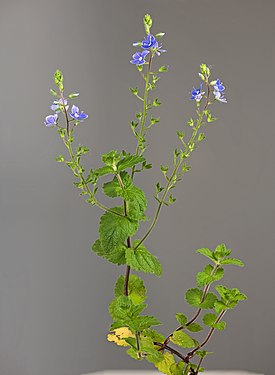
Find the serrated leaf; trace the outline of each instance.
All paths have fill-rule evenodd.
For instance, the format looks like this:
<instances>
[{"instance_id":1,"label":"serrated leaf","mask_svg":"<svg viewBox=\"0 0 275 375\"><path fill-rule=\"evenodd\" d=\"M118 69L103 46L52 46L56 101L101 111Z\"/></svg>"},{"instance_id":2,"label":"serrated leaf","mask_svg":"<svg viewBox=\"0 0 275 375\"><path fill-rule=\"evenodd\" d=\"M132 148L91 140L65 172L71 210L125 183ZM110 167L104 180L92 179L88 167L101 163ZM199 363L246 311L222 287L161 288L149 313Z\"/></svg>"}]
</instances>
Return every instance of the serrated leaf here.
<instances>
[{"instance_id":1,"label":"serrated leaf","mask_svg":"<svg viewBox=\"0 0 275 375\"><path fill-rule=\"evenodd\" d=\"M203 322L206 326L213 327L213 323L214 325L217 318L217 315L213 313L208 313L206 314L205 314L202 320L203 320Z\"/></svg>"},{"instance_id":2,"label":"serrated leaf","mask_svg":"<svg viewBox=\"0 0 275 375\"><path fill-rule=\"evenodd\" d=\"M172 336L171 339L172 342L177 345L182 347L183 348L192 348L196 346L196 342L188 335L184 332L180 331L175 331Z\"/></svg>"},{"instance_id":3,"label":"serrated leaf","mask_svg":"<svg viewBox=\"0 0 275 375\"><path fill-rule=\"evenodd\" d=\"M129 327L135 332L140 332L151 327L152 326L160 325L161 324L155 317L146 315L144 316L136 316L132 318L130 324L129 322Z\"/></svg>"},{"instance_id":4,"label":"serrated leaf","mask_svg":"<svg viewBox=\"0 0 275 375\"><path fill-rule=\"evenodd\" d=\"M185 298L187 302L188 303L193 306L198 307L200 307L201 302L203 293L202 290L201 290L197 288L193 288L186 291Z\"/></svg>"},{"instance_id":5,"label":"serrated leaf","mask_svg":"<svg viewBox=\"0 0 275 375\"><path fill-rule=\"evenodd\" d=\"M159 371L167 375L173 375L170 369L173 364L175 364L174 356L171 354L166 352L166 353L163 354L163 360L159 362L155 363L155 365Z\"/></svg>"},{"instance_id":6,"label":"serrated leaf","mask_svg":"<svg viewBox=\"0 0 275 375\"><path fill-rule=\"evenodd\" d=\"M132 301L135 305L137 305L143 303L146 299L146 289L142 280L138 276L134 274L130 274L128 285L128 296ZM115 297L118 297L124 294L124 285L125 277L121 275L118 279L115 286Z\"/></svg>"},{"instance_id":7,"label":"serrated leaf","mask_svg":"<svg viewBox=\"0 0 275 375\"><path fill-rule=\"evenodd\" d=\"M197 250L196 251L196 252L205 256L215 262L216 262L216 260L211 250L207 248L202 248Z\"/></svg>"},{"instance_id":8,"label":"serrated leaf","mask_svg":"<svg viewBox=\"0 0 275 375\"><path fill-rule=\"evenodd\" d=\"M222 278L224 274L224 270L221 268L215 269L217 270L213 273L214 266L210 265L210 264L206 266L203 271L198 273L197 276L197 284L199 287L204 286L213 282L216 281L220 280Z\"/></svg>"},{"instance_id":9,"label":"serrated leaf","mask_svg":"<svg viewBox=\"0 0 275 375\"><path fill-rule=\"evenodd\" d=\"M192 323L186 326L186 328L191 332L198 332L202 330L203 330L203 328L200 324L196 323Z\"/></svg>"},{"instance_id":10,"label":"serrated leaf","mask_svg":"<svg viewBox=\"0 0 275 375\"><path fill-rule=\"evenodd\" d=\"M144 220L145 218L144 213L147 207L147 200L145 195L143 191L139 188L133 185L125 189L122 193L123 198L128 202L128 216L134 220Z\"/></svg>"},{"instance_id":11,"label":"serrated leaf","mask_svg":"<svg viewBox=\"0 0 275 375\"><path fill-rule=\"evenodd\" d=\"M221 244L217 246L214 252L215 256L216 259L219 260L223 259L225 257L230 255L231 251L231 250L226 248L225 244Z\"/></svg>"},{"instance_id":12,"label":"serrated leaf","mask_svg":"<svg viewBox=\"0 0 275 375\"><path fill-rule=\"evenodd\" d=\"M157 258L150 253L145 247L142 243L138 248L134 250L131 248L126 249L126 261L129 266L133 269L137 271L141 271L147 273L152 273L158 276L160 276L162 272L162 267L160 263ZM139 242L139 240L135 240L137 241L134 241L134 248Z\"/></svg>"},{"instance_id":13,"label":"serrated leaf","mask_svg":"<svg viewBox=\"0 0 275 375\"><path fill-rule=\"evenodd\" d=\"M129 327L120 327L122 328L115 329L114 332L107 335L107 340L111 342L113 342L120 346L129 346L128 340L127 339L131 338L135 340L135 335L127 328Z\"/></svg>"},{"instance_id":14,"label":"serrated leaf","mask_svg":"<svg viewBox=\"0 0 275 375\"><path fill-rule=\"evenodd\" d=\"M145 161L145 160L143 157L136 155L127 154L123 159L118 162L117 167L118 172L122 171L126 169L131 168L136 165Z\"/></svg>"},{"instance_id":15,"label":"serrated leaf","mask_svg":"<svg viewBox=\"0 0 275 375\"><path fill-rule=\"evenodd\" d=\"M224 265L234 265L242 267L244 266L244 264L241 260L234 258L227 258L223 260L219 263L221 264Z\"/></svg>"},{"instance_id":16,"label":"serrated leaf","mask_svg":"<svg viewBox=\"0 0 275 375\"><path fill-rule=\"evenodd\" d=\"M204 300L199 306L200 308L205 309L210 309L214 308L215 303L217 300L217 298L215 294L210 292L208 293L207 293Z\"/></svg>"},{"instance_id":17,"label":"serrated leaf","mask_svg":"<svg viewBox=\"0 0 275 375\"><path fill-rule=\"evenodd\" d=\"M97 178L101 177L105 175L114 173L113 168L109 166L104 166L102 167L97 169L93 171L95 177Z\"/></svg>"},{"instance_id":18,"label":"serrated leaf","mask_svg":"<svg viewBox=\"0 0 275 375\"><path fill-rule=\"evenodd\" d=\"M183 361L179 361L181 362L176 363L172 365L171 365L170 369L172 374L175 375L183 375L183 370L185 366L185 363Z\"/></svg>"},{"instance_id":19,"label":"serrated leaf","mask_svg":"<svg viewBox=\"0 0 275 375\"><path fill-rule=\"evenodd\" d=\"M161 334L155 330L149 329L145 329L147 330L144 330L142 334L147 337L149 337L154 341L156 341L162 343L165 341L165 336Z\"/></svg>"},{"instance_id":20,"label":"serrated leaf","mask_svg":"<svg viewBox=\"0 0 275 375\"><path fill-rule=\"evenodd\" d=\"M136 360L141 360L142 358L138 356L138 351L131 347L131 348L126 351L129 356Z\"/></svg>"},{"instance_id":21,"label":"serrated leaf","mask_svg":"<svg viewBox=\"0 0 275 375\"><path fill-rule=\"evenodd\" d=\"M118 321L125 322L125 326L126 326L130 327L128 323L132 321L134 317L136 317L145 309L147 305L143 304L138 305L134 305L130 298L126 296L119 296L112 301L109 306L109 312L114 321Z\"/></svg>"},{"instance_id":22,"label":"serrated leaf","mask_svg":"<svg viewBox=\"0 0 275 375\"><path fill-rule=\"evenodd\" d=\"M138 222L129 219L128 217L115 215L110 212L107 212L101 216L99 227L100 239L102 247L106 253L111 252L115 248L123 244L125 240L129 237L133 236L136 232L138 228ZM111 210L123 215L123 207L115 207Z\"/></svg>"},{"instance_id":23,"label":"serrated leaf","mask_svg":"<svg viewBox=\"0 0 275 375\"><path fill-rule=\"evenodd\" d=\"M185 323L186 325L188 319L187 318L184 314L180 313L177 313L176 316L176 318L178 322L180 325L185 326Z\"/></svg>"},{"instance_id":24,"label":"serrated leaf","mask_svg":"<svg viewBox=\"0 0 275 375\"><path fill-rule=\"evenodd\" d=\"M92 245L92 249L97 255L102 257L106 259L112 263L119 265L126 264L125 253L126 248L123 244L118 246L111 251L107 252L103 250L105 249L101 247L101 242L99 239Z\"/></svg>"},{"instance_id":25,"label":"serrated leaf","mask_svg":"<svg viewBox=\"0 0 275 375\"><path fill-rule=\"evenodd\" d=\"M214 328L218 329L219 330L224 330L226 327L226 323L225 321L221 321L219 322L215 324L214 323Z\"/></svg>"},{"instance_id":26,"label":"serrated leaf","mask_svg":"<svg viewBox=\"0 0 275 375\"><path fill-rule=\"evenodd\" d=\"M112 181L111 181L104 183L103 188L104 193L108 196L113 198L118 196L122 197L123 195L123 188L121 187L117 176L115 176ZM127 172L123 171L122 173L121 171L120 177L122 181L124 189L126 189L132 186L132 181L130 176Z\"/></svg>"},{"instance_id":27,"label":"serrated leaf","mask_svg":"<svg viewBox=\"0 0 275 375\"><path fill-rule=\"evenodd\" d=\"M228 309L228 305L221 301L216 301L214 305L215 310L217 313L221 313L224 310Z\"/></svg>"}]
</instances>

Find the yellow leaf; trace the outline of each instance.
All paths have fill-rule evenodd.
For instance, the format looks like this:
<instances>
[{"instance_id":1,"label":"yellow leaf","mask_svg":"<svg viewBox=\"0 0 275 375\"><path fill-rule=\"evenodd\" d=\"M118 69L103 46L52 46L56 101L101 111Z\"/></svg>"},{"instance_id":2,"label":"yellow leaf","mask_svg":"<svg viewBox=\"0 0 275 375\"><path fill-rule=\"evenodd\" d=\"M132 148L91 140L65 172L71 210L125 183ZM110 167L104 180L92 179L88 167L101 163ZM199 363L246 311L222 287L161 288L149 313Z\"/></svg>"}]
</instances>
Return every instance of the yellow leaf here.
<instances>
[{"instance_id":1,"label":"yellow leaf","mask_svg":"<svg viewBox=\"0 0 275 375\"><path fill-rule=\"evenodd\" d=\"M174 356L171 354L166 352L165 354L164 352L164 359L161 361L155 364L155 365L158 369L161 372L168 375L172 375L170 369L173 364L175 364Z\"/></svg>"},{"instance_id":2,"label":"yellow leaf","mask_svg":"<svg viewBox=\"0 0 275 375\"><path fill-rule=\"evenodd\" d=\"M124 340L122 339L130 337L134 338L136 336L126 327L122 327L117 329L116 329L111 333L107 335L107 340L111 342L113 342L120 346L131 346Z\"/></svg>"}]
</instances>

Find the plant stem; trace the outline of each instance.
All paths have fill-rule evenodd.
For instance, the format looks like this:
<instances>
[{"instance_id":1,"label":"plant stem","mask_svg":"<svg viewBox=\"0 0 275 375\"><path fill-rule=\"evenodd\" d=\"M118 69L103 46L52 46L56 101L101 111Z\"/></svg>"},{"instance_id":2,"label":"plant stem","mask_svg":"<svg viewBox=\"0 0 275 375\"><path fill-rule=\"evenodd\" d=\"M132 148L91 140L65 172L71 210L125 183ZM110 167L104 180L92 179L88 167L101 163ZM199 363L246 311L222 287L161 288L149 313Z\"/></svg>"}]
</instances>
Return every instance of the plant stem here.
<instances>
[{"instance_id":1,"label":"plant stem","mask_svg":"<svg viewBox=\"0 0 275 375\"><path fill-rule=\"evenodd\" d=\"M127 296L129 295L128 287L130 274L131 269L129 265L127 265L126 268L126 270L124 284L124 295ZM120 186L124 191L125 187L121 178L120 174L118 173L116 176L120 185ZM127 217L128 213L127 212L127 203L123 198L124 212L125 217ZM132 247L131 241L131 237L128 237L127 240L127 247L130 248Z\"/></svg>"},{"instance_id":2,"label":"plant stem","mask_svg":"<svg viewBox=\"0 0 275 375\"><path fill-rule=\"evenodd\" d=\"M195 354L197 350L198 350L207 344L210 339L212 336L216 328L211 328L208 333L208 334L203 342L200 344L190 352L187 355L188 360L192 358ZM215 324L219 322L222 319L226 312L226 310L223 310L216 319Z\"/></svg>"},{"instance_id":3,"label":"plant stem","mask_svg":"<svg viewBox=\"0 0 275 375\"><path fill-rule=\"evenodd\" d=\"M169 346L168 345L157 342L154 342L154 345L156 345L160 347L162 349L164 349L174 354L180 358L185 362L186 362L186 357L176 350Z\"/></svg>"},{"instance_id":4,"label":"plant stem","mask_svg":"<svg viewBox=\"0 0 275 375\"><path fill-rule=\"evenodd\" d=\"M176 331L179 331L185 328L186 325L187 327L188 326L196 320L200 314L202 310L202 308L199 308L196 312L194 316L188 321L184 327L183 325L179 326L176 330L170 333L166 338L164 342L166 345L170 340L170 338L174 335L172 334ZM208 283L210 284L205 285L202 297L200 303L203 303L205 299L207 293L212 283ZM219 265L216 265L213 269L211 273L211 276L213 276L218 268L219 268Z\"/></svg>"}]
</instances>

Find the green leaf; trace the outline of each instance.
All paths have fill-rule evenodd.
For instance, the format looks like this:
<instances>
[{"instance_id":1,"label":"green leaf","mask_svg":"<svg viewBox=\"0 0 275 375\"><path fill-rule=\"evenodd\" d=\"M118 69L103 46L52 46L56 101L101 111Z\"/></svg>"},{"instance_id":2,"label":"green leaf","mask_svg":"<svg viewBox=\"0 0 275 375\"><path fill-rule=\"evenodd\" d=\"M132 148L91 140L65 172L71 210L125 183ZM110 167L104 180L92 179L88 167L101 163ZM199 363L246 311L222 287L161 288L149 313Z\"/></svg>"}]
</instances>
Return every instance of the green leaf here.
<instances>
[{"instance_id":1,"label":"green leaf","mask_svg":"<svg viewBox=\"0 0 275 375\"><path fill-rule=\"evenodd\" d=\"M144 215L144 213L147 207L147 200L145 195L143 191L139 188L133 185L125 189L122 193L123 198L127 201L128 205L127 209L129 217L134 220L144 220L146 219Z\"/></svg>"},{"instance_id":2,"label":"green leaf","mask_svg":"<svg viewBox=\"0 0 275 375\"><path fill-rule=\"evenodd\" d=\"M117 167L117 165L121 157L121 154L116 150L111 150L110 152L106 154L102 154L101 157L103 163L112 168L113 171L116 171Z\"/></svg>"},{"instance_id":3,"label":"green leaf","mask_svg":"<svg viewBox=\"0 0 275 375\"><path fill-rule=\"evenodd\" d=\"M75 98L79 96L79 93L71 93L67 96L70 98Z\"/></svg>"},{"instance_id":4,"label":"green leaf","mask_svg":"<svg viewBox=\"0 0 275 375\"><path fill-rule=\"evenodd\" d=\"M157 38L161 38L166 34L163 32L159 32L161 33L158 33L154 36Z\"/></svg>"},{"instance_id":5,"label":"green leaf","mask_svg":"<svg viewBox=\"0 0 275 375\"><path fill-rule=\"evenodd\" d=\"M214 253L215 257L217 260L221 260L225 257L230 255L231 251L231 250L226 248L225 244L221 244L217 246Z\"/></svg>"},{"instance_id":6,"label":"green leaf","mask_svg":"<svg viewBox=\"0 0 275 375\"><path fill-rule=\"evenodd\" d=\"M167 72L169 67L166 65L162 66L161 66L158 71L161 72Z\"/></svg>"},{"instance_id":7,"label":"green leaf","mask_svg":"<svg viewBox=\"0 0 275 375\"><path fill-rule=\"evenodd\" d=\"M65 159L63 155L60 155L54 159L58 162L65 162Z\"/></svg>"},{"instance_id":8,"label":"green leaf","mask_svg":"<svg viewBox=\"0 0 275 375\"><path fill-rule=\"evenodd\" d=\"M180 331L175 331L172 336L171 339L172 342L177 345L182 347L183 348L192 348L196 346L196 342L188 335L184 332Z\"/></svg>"},{"instance_id":9,"label":"green leaf","mask_svg":"<svg viewBox=\"0 0 275 375\"><path fill-rule=\"evenodd\" d=\"M145 161L146 160L142 157L137 155L126 154L123 159L118 162L117 167L118 172L122 171L126 169L131 168L136 165Z\"/></svg>"},{"instance_id":10,"label":"green leaf","mask_svg":"<svg viewBox=\"0 0 275 375\"><path fill-rule=\"evenodd\" d=\"M136 316L132 318L130 324L129 322L129 327L132 332L140 332L151 327L152 326L160 325L161 324L155 317L146 315L144 316Z\"/></svg>"},{"instance_id":11,"label":"green leaf","mask_svg":"<svg viewBox=\"0 0 275 375\"><path fill-rule=\"evenodd\" d=\"M101 245L105 252L107 253L111 251L115 248L124 243L127 238L133 236L136 232L138 228L138 222L129 220L130 219L124 216L120 216L113 214L109 211L102 215L100 220L99 229ZM123 207L115 207L111 210L118 213L122 215L123 213Z\"/></svg>"},{"instance_id":12,"label":"green leaf","mask_svg":"<svg viewBox=\"0 0 275 375\"><path fill-rule=\"evenodd\" d=\"M126 264L125 253L126 248L124 245L120 245L109 252L106 252L103 247L102 249L100 238L92 245L92 249L97 255L102 257L106 259L112 263L119 265Z\"/></svg>"},{"instance_id":13,"label":"green leaf","mask_svg":"<svg viewBox=\"0 0 275 375\"><path fill-rule=\"evenodd\" d=\"M211 250L207 248L202 248L197 250L196 251L196 252L205 256L215 262L216 262L216 260Z\"/></svg>"},{"instance_id":14,"label":"green leaf","mask_svg":"<svg viewBox=\"0 0 275 375\"><path fill-rule=\"evenodd\" d=\"M145 247L142 243L137 249L127 248L126 253L126 261L129 266L133 269L137 271L141 271L147 273L151 273L160 276L162 272L162 268L160 263L157 258L150 253ZM137 241L134 241L134 248L139 242L139 240L135 240Z\"/></svg>"},{"instance_id":15,"label":"green leaf","mask_svg":"<svg viewBox=\"0 0 275 375\"><path fill-rule=\"evenodd\" d=\"M159 333L155 330L149 329L147 329L142 332L142 333L144 336L149 337L154 341L156 341L162 343L165 341L165 336Z\"/></svg>"},{"instance_id":16,"label":"green leaf","mask_svg":"<svg viewBox=\"0 0 275 375\"><path fill-rule=\"evenodd\" d=\"M104 167L99 168L93 171L95 178L98 179L98 178L108 174L112 174L114 172L112 167L108 166L104 166Z\"/></svg>"},{"instance_id":17,"label":"green leaf","mask_svg":"<svg viewBox=\"0 0 275 375\"><path fill-rule=\"evenodd\" d=\"M134 305L137 305L143 303L146 299L146 289L142 280L138 276L134 274L130 274L128 286L128 296L132 301ZM118 297L124 295L124 285L125 277L121 275L118 279L115 286L115 297Z\"/></svg>"},{"instance_id":18,"label":"green leaf","mask_svg":"<svg viewBox=\"0 0 275 375\"><path fill-rule=\"evenodd\" d=\"M215 328L219 330L224 330L226 327L226 323L225 321L221 321L219 322L214 325L214 329Z\"/></svg>"},{"instance_id":19,"label":"green leaf","mask_svg":"<svg viewBox=\"0 0 275 375\"><path fill-rule=\"evenodd\" d=\"M205 309L210 309L214 308L215 303L217 300L217 298L215 294L210 292L211 293L207 293L204 300L199 306L200 308Z\"/></svg>"},{"instance_id":20,"label":"green leaf","mask_svg":"<svg viewBox=\"0 0 275 375\"><path fill-rule=\"evenodd\" d=\"M220 280L222 278L224 274L224 270L221 268L216 269L216 270L213 274L214 267L210 264L206 266L203 271L198 273L197 276L197 284L199 287L212 283L212 282Z\"/></svg>"},{"instance_id":21,"label":"green leaf","mask_svg":"<svg viewBox=\"0 0 275 375\"><path fill-rule=\"evenodd\" d=\"M203 328L200 324L196 323L192 323L186 326L186 328L191 332L198 332L202 330L203 330Z\"/></svg>"},{"instance_id":22,"label":"green leaf","mask_svg":"<svg viewBox=\"0 0 275 375\"><path fill-rule=\"evenodd\" d=\"M169 375L173 375L170 369L173 364L175 364L174 356L171 354L166 352L163 356L163 360L155 364L155 365L159 371L165 374Z\"/></svg>"},{"instance_id":23,"label":"green leaf","mask_svg":"<svg viewBox=\"0 0 275 375\"><path fill-rule=\"evenodd\" d=\"M197 288L193 288L186 291L185 298L187 302L188 303L193 306L198 307L200 307L201 302L203 294L202 290L201 290Z\"/></svg>"},{"instance_id":24,"label":"green leaf","mask_svg":"<svg viewBox=\"0 0 275 375\"><path fill-rule=\"evenodd\" d=\"M188 319L187 318L184 314L180 313L177 313L176 316L176 318L178 322L180 325L185 326L185 323L186 325Z\"/></svg>"},{"instance_id":25,"label":"green leaf","mask_svg":"<svg viewBox=\"0 0 275 375\"><path fill-rule=\"evenodd\" d=\"M208 313L204 315L202 321L203 319L203 323L207 326L211 327L212 328L216 321L217 317L217 315L213 313Z\"/></svg>"},{"instance_id":26,"label":"green leaf","mask_svg":"<svg viewBox=\"0 0 275 375\"><path fill-rule=\"evenodd\" d=\"M183 371L185 364L183 361L180 361L180 362L173 364L170 369L172 374L175 375L183 375Z\"/></svg>"},{"instance_id":27,"label":"green leaf","mask_svg":"<svg viewBox=\"0 0 275 375\"><path fill-rule=\"evenodd\" d=\"M196 355L200 357L201 358L203 358L210 354L213 354L213 352L209 352L204 350L205 351L196 351Z\"/></svg>"},{"instance_id":28,"label":"green leaf","mask_svg":"<svg viewBox=\"0 0 275 375\"><path fill-rule=\"evenodd\" d=\"M125 325L129 326L128 322L130 322L142 312L146 306L145 304L135 305L133 303L129 297L125 296L119 296L112 301L109 306L109 310L110 314L114 321L115 320L125 322Z\"/></svg>"},{"instance_id":29,"label":"green leaf","mask_svg":"<svg viewBox=\"0 0 275 375\"><path fill-rule=\"evenodd\" d=\"M126 351L129 356L136 360L140 360L143 359L138 356L138 351L131 347L131 348Z\"/></svg>"},{"instance_id":30,"label":"green leaf","mask_svg":"<svg viewBox=\"0 0 275 375\"><path fill-rule=\"evenodd\" d=\"M219 263L221 264L224 265L234 265L242 267L244 266L244 264L241 260L234 258L227 258L223 260Z\"/></svg>"}]
</instances>

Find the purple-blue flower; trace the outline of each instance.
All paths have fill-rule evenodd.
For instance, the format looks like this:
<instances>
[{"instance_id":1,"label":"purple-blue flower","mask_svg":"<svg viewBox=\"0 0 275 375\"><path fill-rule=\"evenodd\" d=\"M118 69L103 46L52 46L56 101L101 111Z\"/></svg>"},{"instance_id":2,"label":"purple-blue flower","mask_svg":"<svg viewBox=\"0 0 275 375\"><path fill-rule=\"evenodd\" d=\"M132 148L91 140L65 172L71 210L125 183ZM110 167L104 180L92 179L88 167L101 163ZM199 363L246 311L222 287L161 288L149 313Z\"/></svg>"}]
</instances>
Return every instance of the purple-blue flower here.
<instances>
[{"instance_id":1,"label":"purple-blue flower","mask_svg":"<svg viewBox=\"0 0 275 375\"><path fill-rule=\"evenodd\" d=\"M206 93L201 91L202 89L202 83L198 89L195 89L195 87L191 93L191 97L190 100L194 100L198 102L200 102L202 100L203 96Z\"/></svg>"},{"instance_id":2,"label":"purple-blue flower","mask_svg":"<svg viewBox=\"0 0 275 375\"><path fill-rule=\"evenodd\" d=\"M221 92L225 90L225 87L220 80L221 79L217 79L214 85L214 89L217 91Z\"/></svg>"},{"instance_id":3,"label":"purple-blue flower","mask_svg":"<svg viewBox=\"0 0 275 375\"><path fill-rule=\"evenodd\" d=\"M225 89L225 87L220 80L221 79L217 79L215 83L214 84L214 89L213 93L216 100L221 101L219 102L227 103L227 99L225 97L223 92Z\"/></svg>"},{"instance_id":4,"label":"purple-blue flower","mask_svg":"<svg viewBox=\"0 0 275 375\"><path fill-rule=\"evenodd\" d=\"M59 101L55 100L54 99L53 103L50 108L54 111L56 111L56 113L59 113L63 107L63 100L61 99L57 100ZM69 107L67 104L67 101L68 100L64 99L64 104L66 108L67 111Z\"/></svg>"},{"instance_id":5,"label":"purple-blue flower","mask_svg":"<svg viewBox=\"0 0 275 375\"><path fill-rule=\"evenodd\" d=\"M58 114L53 114L55 115L50 115L46 116L44 123L47 127L52 127L56 125L57 124Z\"/></svg>"},{"instance_id":6,"label":"purple-blue flower","mask_svg":"<svg viewBox=\"0 0 275 375\"><path fill-rule=\"evenodd\" d=\"M141 46L143 49L147 49L154 48L158 47L158 43L154 36L151 34L147 35L144 39L141 44Z\"/></svg>"},{"instance_id":7,"label":"purple-blue flower","mask_svg":"<svg viewBox=\"0 0 275 375\"><path fill-rule=\"evenodd\" d=\"M155 48L157 49L155 51L158 56L162 53L167 52L167 50L163 49L162 50L162 45L158 45L158 43L157 41Z\"/></svg>"},{"instance_id":8,"label":"purple-blue flower","mask_svg":"<svg viewBox=\"0 0 275 375\"><path fill-rule=\"evenodd\" d=\"M144 50L146 51L138 52L137 52L132 56L133 58L133 60L129 61L133 64L138 65L142 65L146 63L145 58L149 52L149 51Z\"/></svg>"},{"instance_id":9,"label":"purple-blue flower","mask_svg":"<svg viewBox=\"0 0 275 375\"><path fill-rule=\"evenodd\" d=\"M70 116L74 119L78 121L82 121L88 118L88 115L86 114L82 111L80 112L79 108L77 106L73 105L71 109Z\"/></svg>"}]
</instances>

